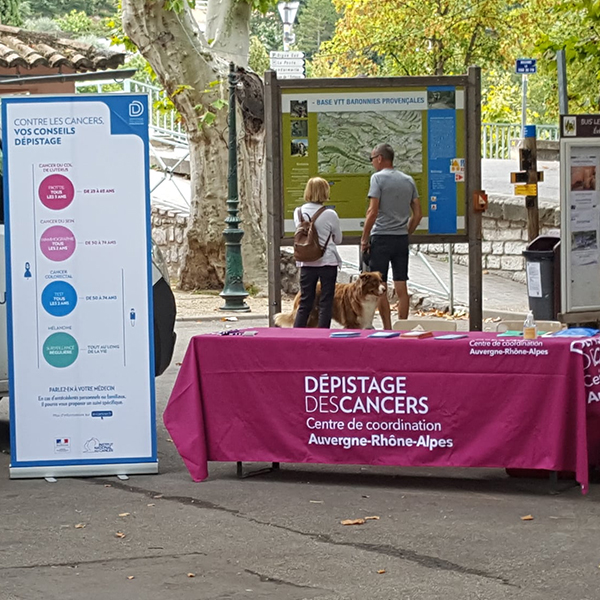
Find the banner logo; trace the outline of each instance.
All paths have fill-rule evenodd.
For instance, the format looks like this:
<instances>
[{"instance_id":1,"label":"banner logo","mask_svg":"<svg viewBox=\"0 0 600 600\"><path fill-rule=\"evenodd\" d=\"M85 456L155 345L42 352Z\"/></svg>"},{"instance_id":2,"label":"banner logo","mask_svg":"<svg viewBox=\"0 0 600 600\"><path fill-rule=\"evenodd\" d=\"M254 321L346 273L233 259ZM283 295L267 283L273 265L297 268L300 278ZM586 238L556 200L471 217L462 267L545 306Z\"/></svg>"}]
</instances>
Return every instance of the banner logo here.
<instances>
[{"instance_id":1,"label":"banner logo","mask_svg":"<svg viewBox=\"0 0 600 600\"><path fill-rule=\"evenodd\" d=\"M129 108L129 116L132 117L140 117L144 112L144 106L140 101L136 100L135 100L130 103Z\"/></svg>"},{"instance_id":2,"label":"banner logo","mask_svg":"<svg viewBox=\"0 0 600 600\"><path fill-rule=\"evenodd\" d=\"M84 453L110 453L114 452L113 447L113 442L100 442L96 437L91 438L85 442L83 450Z\"/></svg>"}]
</instances>

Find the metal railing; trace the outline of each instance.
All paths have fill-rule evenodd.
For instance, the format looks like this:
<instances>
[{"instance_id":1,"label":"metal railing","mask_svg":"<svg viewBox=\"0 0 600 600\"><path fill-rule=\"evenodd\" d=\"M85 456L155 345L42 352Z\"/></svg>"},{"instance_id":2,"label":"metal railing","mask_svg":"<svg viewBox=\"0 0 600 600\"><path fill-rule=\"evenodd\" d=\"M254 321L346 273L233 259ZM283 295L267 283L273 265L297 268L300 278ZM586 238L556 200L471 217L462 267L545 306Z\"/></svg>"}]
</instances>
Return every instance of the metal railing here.
<instances>
[{"instance_id":1,"label":"metal railing","mask_svg":"<svg viewBox=\"0 0 600 600\"><path fill-rule=\"evenodd\" d=\"M482 123L482 158L487 159L510 159L511 145L513 141L521 138L521 124L489 123ZM559 141L559 129L557 125L537 125L537 140Z\"/></svg>"}]
</instances>

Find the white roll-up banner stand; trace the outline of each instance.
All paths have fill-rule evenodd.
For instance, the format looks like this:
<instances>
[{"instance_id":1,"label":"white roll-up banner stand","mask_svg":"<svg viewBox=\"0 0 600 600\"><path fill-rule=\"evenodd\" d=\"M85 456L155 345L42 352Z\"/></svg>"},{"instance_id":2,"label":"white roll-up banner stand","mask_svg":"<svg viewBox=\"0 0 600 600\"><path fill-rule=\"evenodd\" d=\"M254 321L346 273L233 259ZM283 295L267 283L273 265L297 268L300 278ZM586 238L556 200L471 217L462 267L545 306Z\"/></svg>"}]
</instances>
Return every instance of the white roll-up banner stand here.
<instances>
[{"instance_id":1,"label":"white roll-up banner stand","mask_svg":"<svg viewBox=\"0 0 600 600\"><path fill-rule=\"evenodd\" d=\"M5 202L11 441L10 476L16 478L157 473L154 375L149 178L148 102L145 95L115 94L4 98L2 104L3 173Z\"/></svg>"}]
</instances>

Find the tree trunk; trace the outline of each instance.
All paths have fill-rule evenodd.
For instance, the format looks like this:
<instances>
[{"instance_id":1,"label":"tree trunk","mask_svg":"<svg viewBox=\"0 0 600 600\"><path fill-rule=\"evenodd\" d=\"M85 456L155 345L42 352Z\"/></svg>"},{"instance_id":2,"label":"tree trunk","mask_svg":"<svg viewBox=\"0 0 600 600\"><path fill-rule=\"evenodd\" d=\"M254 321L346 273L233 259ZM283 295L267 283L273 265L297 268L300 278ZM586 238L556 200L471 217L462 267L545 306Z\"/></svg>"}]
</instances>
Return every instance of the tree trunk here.
<instances>
[{"instance_id":1,"label":"tree trunk","mask_svg":"<svg viewBox=\"0 0 600 600\"><path fill-rule=\"evenodd\" d=\"M249 46L249 25L251 14L251 8L248 3L235 0L214 0L208 4L206 23L206 38L210 44L211 49L228 61L231 61L244 68L248 66Z\"/></svg>"},{"instance_id":2,"label":"tree trunk","mask_svg":"<svg viewBox=\"0 0 600 600\"><path fill-rule=\"evenodd\" d=\"M225 226L227 189L228 152L227 109L215 110L210 103L228 95L227 80L228 62L208 46L206 39L197 26L185 1L182 12L166 11L163 0L123 0L123 28L152 67L180 114L188 134L190 149L191 205L186 238L187 251L181 268L179 286L183 289L220 289L223 285L225 269L224 241L222 235ZM241 108L242 118L238 120L238 149L240 214L245 235L242 241L245 283L264 288L266 281L266 230L263 193L264 131L262 120L262 82L258 85L254 76L241 73L242 88L238 94L245 104ZM208 110L217 113L212 125L201 125L198 118ZM215 0L220 7L229 9L232 1ZM226 34L222 32L221 48L227 47ZM243 93L249 86L254 90L252 96ZM234 34L240 34L240 26L229 30ZM256 106L259 95L260 109ZM218 80L218 85L209 85Z\"/></svg>"}]
</instances>

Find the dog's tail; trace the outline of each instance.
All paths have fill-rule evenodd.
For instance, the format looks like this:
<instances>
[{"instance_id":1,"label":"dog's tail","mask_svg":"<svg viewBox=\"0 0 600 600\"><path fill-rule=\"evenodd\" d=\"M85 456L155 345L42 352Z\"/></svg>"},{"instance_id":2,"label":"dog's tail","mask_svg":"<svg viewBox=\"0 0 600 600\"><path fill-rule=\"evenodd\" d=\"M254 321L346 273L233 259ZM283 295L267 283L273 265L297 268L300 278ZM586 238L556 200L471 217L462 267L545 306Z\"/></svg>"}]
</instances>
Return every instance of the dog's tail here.
<instances>
[{"instance_id":1,"label":"dog's tail","mask_svg":"<svg viewBox=\"0 0 600 600\"><path fill-rule=\"evenodd\" d=\"M295 316L293 312L288 313L278 313L274 316L274 320L275 326L280 327L286 327L290 328L293 327Z\"/></svg>"}]
</instances>

